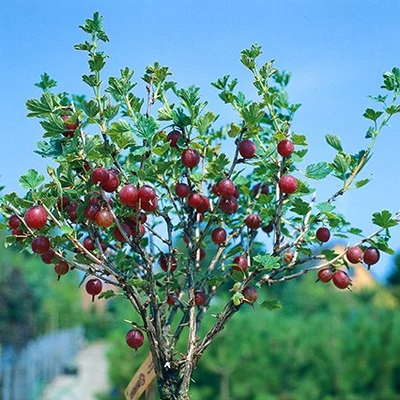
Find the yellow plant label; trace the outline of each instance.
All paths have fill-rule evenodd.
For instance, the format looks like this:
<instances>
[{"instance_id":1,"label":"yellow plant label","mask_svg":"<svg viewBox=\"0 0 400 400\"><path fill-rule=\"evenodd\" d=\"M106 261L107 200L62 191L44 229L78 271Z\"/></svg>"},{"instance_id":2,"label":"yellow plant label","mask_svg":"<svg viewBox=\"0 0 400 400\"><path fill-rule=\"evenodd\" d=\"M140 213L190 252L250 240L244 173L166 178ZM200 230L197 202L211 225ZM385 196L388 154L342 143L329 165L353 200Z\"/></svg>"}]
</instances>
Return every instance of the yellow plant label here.
<instances>
[{"instance_id":1,"label":"yellow plant label","mask_svg":"<svg viewBox=\"0 0 400 400\"><path fill-rule=\"evenodd\" d=\"M154 366L151 354L150 352L148 356L139 369L135 374L131 380L129 384L125 390L125 395L127 400L138 400L146 389L149 388L156 376L154 369Z\"/></svg>"}]
</instances>

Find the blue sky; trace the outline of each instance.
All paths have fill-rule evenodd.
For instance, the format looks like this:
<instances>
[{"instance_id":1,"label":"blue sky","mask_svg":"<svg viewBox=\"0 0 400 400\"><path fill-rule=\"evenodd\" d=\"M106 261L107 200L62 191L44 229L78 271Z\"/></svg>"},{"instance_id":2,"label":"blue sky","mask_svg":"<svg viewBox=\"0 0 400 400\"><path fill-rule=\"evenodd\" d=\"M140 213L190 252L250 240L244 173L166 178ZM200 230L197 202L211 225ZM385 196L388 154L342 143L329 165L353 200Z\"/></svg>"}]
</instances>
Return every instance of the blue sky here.
<instances>
[{"instance_id":1,"label":"blue sky","mask_svg":"<svg viewBox=\"0 0 400 400\"><path fill-rule=\"evenodd\" d=\"M400 4L399 0L295 1L179 1L75 1L14 1L0 3L0 83L2 90L0 101L2 120L0 131L2 150L0 160L0 181L9 191L18 190L18 179L28 168L35 168L44 173L46 162L33 152L36 143L41 137L41 128L36 120L26 118L25 100L39 95L40 91L33 84L38 81L41 73L46 72L59 82L59 89L74 93L88 93L80 78L87 71L85 54L73 50L73 45L83 40L84 34L77 27L97 9L104 17L104 23L111 40L104 48L110 56L106 72L113 75L126 64L135 70L139 79L145 66L156 60L170 67L181 87L195 84L200 87L211 108L221 115L220 122L226 122L237 116L220 102L210 82L228 73L239 78L241 91L251 92L251 78L239 61L240 51L255 42L263 45L265 61L275 58L277 67L291 72L290 96L292 100L303 104L293 125L293 130L307 135L310 146L308 162L333 159L334 153L325 143L324 136L328 132L340 135L346 151L354 152L367 145L364 135L369 125L362 115L365 108L375 106L366 95L378 93L382 73L400 64L399 40L400 36ZM354 223L368 232L372 230L371 213L386 208L393 212L399 209L400 169L398 150L400 143L400 117L398 117L377 141L373 159L363 173L363 177L372 177L371 184L338 200L338 207ZM321 201L338 188L339 181L332 179L318 187L318 196ZM383 277L391 260L382 256L382 261L373 269L379 277ZM400 248L400 228L393 230L393 247Z\"/></svg>"}]
</instances>

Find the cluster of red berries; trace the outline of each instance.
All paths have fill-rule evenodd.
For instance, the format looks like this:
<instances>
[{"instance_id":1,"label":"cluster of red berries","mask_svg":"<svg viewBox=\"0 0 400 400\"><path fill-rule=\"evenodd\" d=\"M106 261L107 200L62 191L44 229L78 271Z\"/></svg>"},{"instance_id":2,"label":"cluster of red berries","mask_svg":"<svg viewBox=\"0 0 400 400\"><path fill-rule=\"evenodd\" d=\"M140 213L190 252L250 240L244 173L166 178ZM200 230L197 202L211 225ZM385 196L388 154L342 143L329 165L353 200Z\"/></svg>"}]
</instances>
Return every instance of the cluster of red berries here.
<instances>
[{"instance_id":1,"label":"cluster of red berries","mask_svg":"<svg viewBox=\"0 0 400 400\"><path fill-rule=\"evenodd\" d=\"M371 246L364 250L357 246L353 246L348 248L346 252L346 256L349 262L354 264L358 263L362 261L370 268L370 266L376 264L380 258L380 254L379 250L375 247Z\"/></svg>"},{"instance_id":2,"label":"cluster of red berries","mask_svg":"<svg viewBox=\"0 0 400 400\"><path fill-rule=\"evenodd\" d=\"M92 171L91 175L91 179L94 184L98 184L103 190L109 193L115 192L120 184L119 176L119 171L115 169L106 169L102 167L97 167Z\"/></svg>"},{"instance_id":3,"label":"cluster of red berries","mask_svg":"<svg viewBox=\"0 0 400 400\"><path fill-rule=\"evenodd\" d=\"M362 261L370 268L370 266L375 264L379 261L380 253L378 249L372 246L368 247L364 252L359 246L354 246L348 248L346 252L346 256L349 262L354 264L358 263ZM326 283L332 280L333 284L340 289L345 289L350 285L351 281L350 277L345 271L339 270L334 271L330 268L323 268L318 271L318 279L322 282Z\"/></svg>"},{"instance_id":4,"label":"cluster of red berries","mask_svg":"<svg viewBox=\"0 0 400 400\"><path fill-rule=\"evenodd\" d=\"M349 276L345 271L339 270L334 271L330 268L323 268L318 271L318 277L319 281L326 283L330 282L332 280L333 284L338 288L340 289L344 289L348 288L351 283L351 280Z\"/></svg>"}]
</instances>

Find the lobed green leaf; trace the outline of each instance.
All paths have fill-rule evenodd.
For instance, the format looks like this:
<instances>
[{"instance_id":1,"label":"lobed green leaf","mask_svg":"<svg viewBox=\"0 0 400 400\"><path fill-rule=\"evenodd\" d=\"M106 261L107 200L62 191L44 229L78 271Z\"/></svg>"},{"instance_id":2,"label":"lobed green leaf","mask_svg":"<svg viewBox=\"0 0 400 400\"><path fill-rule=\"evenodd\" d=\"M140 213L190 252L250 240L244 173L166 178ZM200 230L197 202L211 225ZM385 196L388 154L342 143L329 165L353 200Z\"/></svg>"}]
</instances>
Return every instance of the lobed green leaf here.
<instances>
[{"instance_id":1,"label":"lobed green leaf","mask_svg":"<svg viewBox=\"0 0 400 400\"><path fill-rule=\"evenodd\" d=\"M318 180L326 178L332 171L333 170L331 166L326 162L321 162L307 166L305 175L309 178Z\"/></svg>"},{"instance_id":2,"label":"lobed green leaf","mask_svg":"<svg viewBox=\"0 0 400 400\"><path fill-rule=\"evenodd\" d=\"M45 179L43 175L40 175L37 171L33 169L29 169L28 172L20 177L19 182L22 188L24 189L28 189L32 190L34 189L41 184L44 180Z\"/></svg>"},{"instance_id":3,"label":"lobed green leaf","mask_svg":"<svg viewBox=\"0 0 400 400\"><path fill-rule=\"evenodd\" d=\"M383 228L389 228L398 225L398 222L392 218L392 214L387 210L383 210L382 212L377 212L373 213L373 216L372 221L374 224L379 226Z\"/></svg>"}]
</instances>

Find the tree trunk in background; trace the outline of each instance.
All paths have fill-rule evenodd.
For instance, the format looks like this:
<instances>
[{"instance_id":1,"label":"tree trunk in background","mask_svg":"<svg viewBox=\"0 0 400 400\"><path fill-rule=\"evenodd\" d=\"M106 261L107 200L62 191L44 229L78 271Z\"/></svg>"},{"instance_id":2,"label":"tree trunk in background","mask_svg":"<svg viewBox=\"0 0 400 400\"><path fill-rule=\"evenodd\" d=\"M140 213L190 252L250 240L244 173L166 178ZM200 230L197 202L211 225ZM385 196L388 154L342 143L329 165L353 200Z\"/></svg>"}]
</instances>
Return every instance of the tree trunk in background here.
<instances>
[{"instance_id":1,"label":"tree trunk in background","mask_svg":"<svg viewBox=\"0 0 400 400\"><path fill-rule=\"evenodd\" d=\"M221 381L220 382L220 392L221 400L230 400L230 396L229 383L230 373L227 371L223 371L220 376Z\"/></svg>"}]
</instances>

